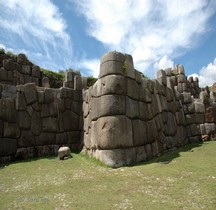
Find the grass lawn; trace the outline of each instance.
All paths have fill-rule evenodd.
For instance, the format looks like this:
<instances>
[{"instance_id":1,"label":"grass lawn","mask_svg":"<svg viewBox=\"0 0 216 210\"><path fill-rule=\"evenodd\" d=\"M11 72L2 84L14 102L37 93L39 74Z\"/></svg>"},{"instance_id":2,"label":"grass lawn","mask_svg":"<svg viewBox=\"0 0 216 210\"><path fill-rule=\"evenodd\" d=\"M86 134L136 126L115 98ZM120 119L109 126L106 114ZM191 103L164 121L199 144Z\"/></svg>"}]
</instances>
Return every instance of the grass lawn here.
<instances>
[{"instance_id":1,"label":"grass lawn","mask_svg":"<svg viewBox=\"0 0 216 210\"><path fill-rule=\"evenodd\" d=\"M113 209L134 209L147 210L162 209L166 210L195 209L205 209L212 210L216 209L216 141L199 144L189 144L176 151L132 167L124 167L116 169L112 169L102 165L96 161L80 154L72 154L73 158L61 162L58 158L43 158L30 161L22 161L13 163L5 167L0 168L0 210L11 209L47 209L59 210L66 209L72 210L81 209L90 209L94 210Z\"/></svg>"}]
</instances>

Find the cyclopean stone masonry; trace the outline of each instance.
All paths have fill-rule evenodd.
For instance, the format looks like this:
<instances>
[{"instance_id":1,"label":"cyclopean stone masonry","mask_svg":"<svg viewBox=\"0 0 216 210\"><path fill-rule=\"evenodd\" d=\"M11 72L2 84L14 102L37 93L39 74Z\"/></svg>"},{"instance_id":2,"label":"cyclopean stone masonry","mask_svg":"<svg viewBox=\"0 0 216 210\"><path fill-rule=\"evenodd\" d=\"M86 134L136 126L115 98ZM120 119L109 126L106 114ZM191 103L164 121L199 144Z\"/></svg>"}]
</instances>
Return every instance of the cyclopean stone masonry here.
<instances>
[{"instance_id":1,"label":"cyclopean stone masonry","mask_svg":"<svg viewBox=\"0 0 216 210\"><path fill-rule=\"evenodd\" d=\"M173 69L158 70L156 80L145 79L140 72L134 69L132 56L116 52L110 52L101 57L100 73L97 82L86 90L86 79L67 71L64 87L57 89L49 88L49 81L42 81L45 87L38 87L37 82L18 85L11 85L13 80L4 79L0 78L0 163L22 158L26 159L40 156L57 154L59 147L63 145L68 146L72 149L78 149L112 167L117 167L134 164L159 155L166 151L175 149L189 142L205 141L216 138L216 83L212 88L212 93L208 88L200 89L198 79L185 76L183 65L176 65ZM16 61L4 60L0 73L0 77L3 71L12 72L11 70L6 70L9 64L14 66L13 72L19 72L20 66L16 65Z\"/></svg>"},{"instance_id":2,"label":"cyclopean stone masonry","mask_svg":"<svg viewBox=\"0 0 216 210\"><path fill-rule=\"evenodd\" d=\"M98 81L91 87L83 92L84 139L84 145L83 152L113 167L119 167L125 165L130 165L157 156L162 153L180 146L188 142L200 141L204 135L215 135L215 118L213 118L215 110L214 102L209 100L207 91L200 91L197 78L194 79L190 77L187 79L182 65L176 65L173 69L159 70L157 73L157 78L153 80L144 79L140 73L134 69L132 56L116 52L109 52L101 58L100 72Z\"/></svg>"},{"instance_id":3,"label":"cyclopean stone masonry","mask_svg":"<svg viewBox=\"0 0 216 210\"><path fill-rule=\"evenodd\" d=\"M37 86L40 86L42 77L42 74L39 67L30 62L24 54L20 54L16 57L13 58L5 54L0 54L0 83L4 84L15 85L30 83L34 82Z\"/></svg>"},{"instance_id":4,"label":"cyclopean stone masonry","mask_svg":"<svg viewBox=\"0 0 216 210\"><path fill-rule=\"evenodd\" d=\"M82 90L80 89L63 88L57 89L38 87L33 83L27 83L29 84L15 86L0 84L0 162L5 162L16 159L26 159L41 156L57 154L59 147L63 145L67 145L72 149L80 149L80 142L82 130Z\"/></svg>"}]
</instances>

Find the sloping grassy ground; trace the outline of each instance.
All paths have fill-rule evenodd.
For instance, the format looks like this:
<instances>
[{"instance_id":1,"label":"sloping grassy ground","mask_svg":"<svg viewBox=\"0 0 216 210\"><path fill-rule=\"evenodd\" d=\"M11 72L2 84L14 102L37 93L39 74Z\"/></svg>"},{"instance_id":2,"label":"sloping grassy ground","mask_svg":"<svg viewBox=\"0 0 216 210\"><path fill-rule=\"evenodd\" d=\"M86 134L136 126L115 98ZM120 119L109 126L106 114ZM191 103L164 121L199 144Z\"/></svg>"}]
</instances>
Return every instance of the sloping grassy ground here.
<instances>
[{"instance_id":1,"label":"sloping grassy ground","mask_svg":"<svg viewBox=\"0 0 216 210\"><path fill-rule=\"evenodd\" d=\"M97 161L93 160L79 154L73 154L73 158L63 161L58 160L58 158L46 158L23 162L14 163L0 169L0 209L47 209L45 210L53 209L57 210L68 209L100 209L139 209L143 210L166 209L166 210L173 209L206 209L210 210L216 209L216 141L200 144L190 144L173 153L166 154L149 162L144 163L133 167L125 167L117 169L112 169L99 164Z\"/></svg>"}]
</instances>

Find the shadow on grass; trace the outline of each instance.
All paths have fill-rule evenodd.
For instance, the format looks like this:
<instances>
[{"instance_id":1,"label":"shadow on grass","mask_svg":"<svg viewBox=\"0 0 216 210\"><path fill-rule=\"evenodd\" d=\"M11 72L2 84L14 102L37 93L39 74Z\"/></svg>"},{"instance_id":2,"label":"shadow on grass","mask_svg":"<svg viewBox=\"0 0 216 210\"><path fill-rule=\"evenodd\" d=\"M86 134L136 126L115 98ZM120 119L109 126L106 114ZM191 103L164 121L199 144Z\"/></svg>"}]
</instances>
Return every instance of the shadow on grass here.
<instances>
[{"instance_id":1,"label":"shadow on grass","mask_svg":"<svg viewBox=\"0 0 216 210\"><path fill-rule=\"evenodd\" d=\"M194 148L202 146L203 144L202 142L199 142L195 143L189 143L179 148L174 151L169 151L165 153L164 153L157 157L153 157L153 158L140 163L134 165L134 166L138 166L150 164L155 163L168 164L175 159L180 157L181 156L180 153L185 152L193 152L193 150Z\"/></svg>"},{"instance_id":2,"label":"shadow on grass","mask_svg":"<svg viewBox=\"0 0 216 210\"><path fill-rule=\"evenodd\" d=\"M151 159L145 161L129 166L123 166L125 167L129 167L140 166L154 163L167 164L168 164L175 159L181 156L180 153L185 152L193 152L193 150L194 148L202 146L203 144L202 142L199 142L195 143L189 143L179 148L174 151L169 151L160 155L161 156L151 158ZM51 156L35 157L31 159L22 159L16 160L7 164L1 165L0 164L0 169L6 168L5 167L5 166L13 164L20 163L31 162L45 159L62 161L64 160L59 160L58 155L55 155ZM112 168L108 166L99 161L94 158L88 156L84 154L80 153L80 151L75 150L71 150L71 154L77 155L81 155L82 158L84 158L89 161L96 165L98 165L102 167L105 167ZM63 161L67 161L69 159L67 159Z\"/></svg>"},{"instance_id":3,"label":"shadow on grass","mask_svg":"<svg viewBox=\"0 0 216 210\"><path fill-rule=\"evenodd\" d=\"M54 155L48 155L40 157L36 157L24 159L18 158L20 159L16 159L10 162L2 164L0 164L0 169L4 169L6 166L19 163L32 162L40 160L45 160L43 159L51 160L66 161L72 158L73 158L73 154L77 155L81 152L77 150L71 150L71 157L67 158L63 160L61 160L59 159L58 154Z\"/></svg>"}]
</instances>

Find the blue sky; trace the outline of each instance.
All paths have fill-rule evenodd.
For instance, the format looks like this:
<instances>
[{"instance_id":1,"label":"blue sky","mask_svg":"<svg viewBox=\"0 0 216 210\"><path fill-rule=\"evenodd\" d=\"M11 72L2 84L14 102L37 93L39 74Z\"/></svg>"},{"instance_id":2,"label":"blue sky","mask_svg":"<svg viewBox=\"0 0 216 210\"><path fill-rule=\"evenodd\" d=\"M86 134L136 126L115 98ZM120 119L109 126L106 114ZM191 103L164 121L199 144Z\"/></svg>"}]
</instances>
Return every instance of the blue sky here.
<instances>
[{"instance_id":1,"label":"blue sky","mask_svg":"<svg viewBox=\"0 0 216 210\"><path fill-rule=\"evenodd\" d=\"M201 86L211 85L216 79L216 0L117 0L39 0L35 1L31 0L8 0L6 1L0 1L0 46L15 53L24 53L36 64L44 68L56 71L70 67L81 70L83 75L98 75L100 58L102 55L111 50L116 50L133 56L135 68L151 78L154 78L157 70L167 68L179 63L184 64L186 75L198 76Z\"/></svg>"}]
</instances>

